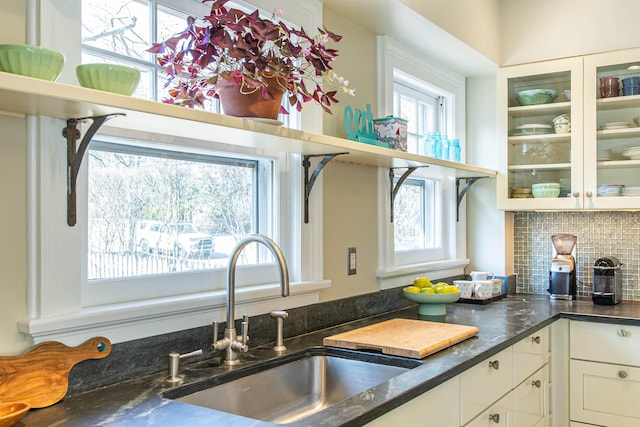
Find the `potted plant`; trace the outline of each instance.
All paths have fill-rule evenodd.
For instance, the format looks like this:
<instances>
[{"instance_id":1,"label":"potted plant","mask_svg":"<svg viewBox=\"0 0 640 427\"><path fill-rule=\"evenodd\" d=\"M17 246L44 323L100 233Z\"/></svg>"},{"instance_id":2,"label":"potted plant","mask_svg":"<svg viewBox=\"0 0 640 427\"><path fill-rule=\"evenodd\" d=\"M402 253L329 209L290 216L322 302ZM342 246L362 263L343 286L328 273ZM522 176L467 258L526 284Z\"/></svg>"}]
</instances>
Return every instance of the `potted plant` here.
<instances>
[{"instance_id":1,"label":"potted plant","mask_svg":"<svg viewBox=\"0 0 640 427\"><path fill-rule=\"evenodd\" d=\"M338 91L353 95L354 91L348 87L348 82L334 71L330 65L338 55L338 51L327 46L329 41L338 42L342 37L324 28L319 28L316 36L311 36L303 29L291 28L279 19L281 11L276 9L270 19L262 18L257 10L251 13L234 8L224 7L228 0L213 0L209 14L199 19L189 16L187 29L160 43L154 43L149 51L158 54L157 59L168 77L169 97L164 102L190 107L202 106L208 97L220 98L225 113L244 117L255 116L275 119L279 113L288 113L287 109L281 107L281 98L285 92L290 106L300 111L304 102L315 100L327 113L331 114L330 105L337 102L336 95ZM236 98L251 98L269 111L263 115L253 107L246 110L238 109L229 103L234 93ZM331 90L323 90L323 82L332 85Z\"/></svg>"}]
</instances>

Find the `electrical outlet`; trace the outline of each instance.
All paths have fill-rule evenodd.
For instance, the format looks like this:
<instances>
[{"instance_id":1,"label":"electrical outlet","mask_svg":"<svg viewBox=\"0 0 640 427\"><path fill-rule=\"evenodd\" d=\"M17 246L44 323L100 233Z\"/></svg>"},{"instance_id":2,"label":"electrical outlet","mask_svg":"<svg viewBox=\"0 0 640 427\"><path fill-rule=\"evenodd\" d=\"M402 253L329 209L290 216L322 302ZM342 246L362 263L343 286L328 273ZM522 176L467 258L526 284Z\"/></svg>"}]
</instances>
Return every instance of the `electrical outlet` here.
<instances>
[{"instance_id":1,"label":"electrical outlet","mask_svg":"<svg viewBox=\"0 0 640 427\"><path fill-rule=\"evenodd\" d=\"M348 275L355 275L357 270L356 267L356 249L357 248L353 247L352 248L348 248Z\"/></svg>"}]
</instances>

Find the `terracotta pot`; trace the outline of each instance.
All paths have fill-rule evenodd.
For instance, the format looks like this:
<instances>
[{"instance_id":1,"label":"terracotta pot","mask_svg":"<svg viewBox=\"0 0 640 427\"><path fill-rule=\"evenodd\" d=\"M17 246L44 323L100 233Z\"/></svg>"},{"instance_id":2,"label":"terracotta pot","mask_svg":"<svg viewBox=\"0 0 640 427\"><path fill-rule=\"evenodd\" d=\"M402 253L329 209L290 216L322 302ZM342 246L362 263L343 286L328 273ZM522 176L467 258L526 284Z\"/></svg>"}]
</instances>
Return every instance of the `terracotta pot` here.
<instances>
[{"instance_id":1,"label":"terracotta pot","mask_svg":"<svg viewBox=\"0 0 640 427\"><path fill-rule=\"evenodd\" d=\"M220 78L216 84L216 89L220 97L222 108L225 114L237 117L255 117L271 119L277 119L280 109L282 98L285 91L284 84L280 84L275 77L270 79L270 90L275 100L270 100L263 97L260 89L255 90L251 90L243 86L234 87L233 82Z\"/></svg>"}]
</instances>

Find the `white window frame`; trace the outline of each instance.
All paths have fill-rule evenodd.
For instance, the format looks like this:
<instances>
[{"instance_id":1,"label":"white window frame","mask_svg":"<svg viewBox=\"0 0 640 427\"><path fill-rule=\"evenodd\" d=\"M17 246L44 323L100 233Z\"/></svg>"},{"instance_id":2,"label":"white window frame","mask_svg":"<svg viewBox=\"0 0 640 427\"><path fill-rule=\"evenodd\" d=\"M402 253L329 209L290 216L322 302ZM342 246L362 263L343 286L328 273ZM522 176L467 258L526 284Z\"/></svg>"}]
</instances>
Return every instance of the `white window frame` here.
<instances>
[{"instance_id":1,"label":"white window frame","mask_svg":"<svg viewBox=\"0 0 640 427\"><path fill-rule=\"evenodd\" d=\"M378 168L378 187L380 192L378 213L379 235L378 268L377 275L380 288L387 289L403 286L412 281L415 276L424 275L434 279L462 274L469 261L466 257L466 216L463 202L460 207L459 221L456 221L455 171L433 166L417 170L410 176L414 178L425 177L439 180L441 188L441 208L439 212L443 220L442 238L446 253L442 259L427 261L414 260L410 263L401 259L394 249L394 235L393 224L390 220L390 187L388 169ZM465 123L465 79L457 73L435 65L421 54L387 36L377 36L378 76L378 117L387 116L393 109L393 83L395 77L415 76L419 80L451 94L447 122L443 124L447 133L460 139L464 159Z\"/></svg>"},{"instance_id":2,"label":"white window frame","mask_svg":"<svg viewBox=\"0 0 640 427\"><path fill-rule=\"evenodd\" d=\"M69 345L77 345L94 336L103 335L115 343L206 325L214 320L225 321L226 290L198 292L171 297L161 296L116 304L84 306L82 300L83 260L87 255L86 231L87 163L85 158L78 176L78 219L76 227L66 225L66 145L61 133L66 121L40 116L27 116L27 123L27 207L28 265L27 290L27 317L18 322L18 330L29 335L35 343L55 339ZM279 283L270 283L236 289L236 313L252 315L267 313L272 310L318 303L320 290L330 286L330 281L323 279L322 246L322 178L316 181L310 203L310 224L303 224L301 211L303 191L301 187L302 169L300 156L235 147L232 139L221 132L217 143L155 135L151 138L120 127L115 117L100 129L100 134L118 138L152 139L161 143L199 150L215 150L258 156L270 156L277 160L279 188L279 234L274 237L285 253L292 280L290 297L280 297ZM80 64L80 0L29 0L27 6L28 43L41 45L62 51L68 60L59 82L77 85L74 74L75 64ZM285 10L285 17L307 28L322 26L322 3L316 0L286 0L277 4ZM307 104L302 115L302 128L312 132L322 131L322 112L319 106ZM268 10L275 8L275 0L256 0L257 7ZM247 277L239 269L238 282ZM56 31L59 25L65 25L65 32Z\"/></svg>"}]
</instances>

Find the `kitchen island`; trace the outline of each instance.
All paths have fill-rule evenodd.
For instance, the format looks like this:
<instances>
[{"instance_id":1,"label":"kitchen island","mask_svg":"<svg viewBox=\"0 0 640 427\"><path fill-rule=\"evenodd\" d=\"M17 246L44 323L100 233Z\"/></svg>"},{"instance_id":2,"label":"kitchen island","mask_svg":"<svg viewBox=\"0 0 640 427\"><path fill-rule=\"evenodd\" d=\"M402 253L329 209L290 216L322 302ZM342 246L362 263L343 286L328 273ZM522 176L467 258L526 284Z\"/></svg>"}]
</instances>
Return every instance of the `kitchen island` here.
<instances>
[{"instance_id":1,"label":"kitchen island","mask_svg":"<svg viewBox=\"0 0 640 427\"><path fill-rule=\"evenodd\" d=\"M479 334L421 360L421 365L353 397L320 411L301 421L288 425L339 426L352 426L363 425L443 383L489 357L513 345L523 338L561 318L619 324L640 325L640 303L624 301L616 306L596 306L588 299L569 301L550 300L544 295L517 294L486 305L460 303L448 304L446 317L422 319L479 327ZM166 372L139 378L71 396L48 408L33 410L22 420L24 426L217 426L265 426L271 424L197 406L190 405L161 397L165 392L215 376L244 369L279 356L269 346L255 347L242 356L242 364L233 368L220 366L219 360L203 361L182 367L183 381L174 385L166 381ZM324 337L393 318L418 319L417 306L364 319L285 340L286 350L283 355L296 353L315 346L321 346Z\"/></svg>"}]
</instances>

